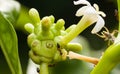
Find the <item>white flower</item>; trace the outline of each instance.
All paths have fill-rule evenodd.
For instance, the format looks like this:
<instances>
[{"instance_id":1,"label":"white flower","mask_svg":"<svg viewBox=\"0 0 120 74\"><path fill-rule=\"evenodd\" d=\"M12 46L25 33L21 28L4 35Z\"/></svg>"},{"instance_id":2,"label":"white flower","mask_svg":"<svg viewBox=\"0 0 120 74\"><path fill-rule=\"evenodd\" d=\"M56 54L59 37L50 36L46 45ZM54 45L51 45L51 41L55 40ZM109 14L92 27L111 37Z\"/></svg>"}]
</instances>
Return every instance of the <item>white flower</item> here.
<instances>
[{"instance_id":1,"label":"white flower","mask_svg":"<svg viewBox=\"0 0 120 74\"><path fill-rule=\"evenodd\" d=\"M104 22L104 19L101 16L105 17L106 16L104 12L101 11L99 11L99 8L97 4L95 4L92 7L91 4L87 0L78 0L78 1L74 1L74 3L75 5L79 5L79 4L86 4L86 6L84 6L77 10L77 12L76 12L76 16L83 16L83 17L86 16L91 19L91 22L95 23L96 22L96 24L92 31L90 32L94 34L100 31L104 26L105 22ZM102 15L100 16L100 15ZM86 20L88 20L86 19ZM91 18L92 18L92 19Z\"/></svg>"},{"instance_id":2,"label":"white flower","mask_svg":"<svg viewBox=\"0 0 120 74\"><path fill-rule=\"evenodd\" d=\"M13 13L15 11L17 14L20 10L20 5L17 1L13 0L0 0L0 13L1 11L4 15L4 17L9 18L10 14L12 15L16 15Z\"/></svg>"},{"instance_id":3,"label":"white flower","mask_svg":"<svg viewBox=\"0 0 120 74\"><path fill-rule=\"evenodd\" d=\"M18 13L19 9L17 8L20 8L20 5L17 1L13 0L0 0L0 11L5 12L7 12L13 9L17 11Z\"/></svg>"},{"instance_id":4,"label":"white flower","mask_svg":"<svg viewBox=\"0 0 120 74\"><path fill-rule=\"evenodd\" d=\"M35 64L30 58L29 60L27 69L26 73L27 72L26 74L39 74L37 72L37 68L39 68L39 65Z\"/></svg>"}]
</instances>

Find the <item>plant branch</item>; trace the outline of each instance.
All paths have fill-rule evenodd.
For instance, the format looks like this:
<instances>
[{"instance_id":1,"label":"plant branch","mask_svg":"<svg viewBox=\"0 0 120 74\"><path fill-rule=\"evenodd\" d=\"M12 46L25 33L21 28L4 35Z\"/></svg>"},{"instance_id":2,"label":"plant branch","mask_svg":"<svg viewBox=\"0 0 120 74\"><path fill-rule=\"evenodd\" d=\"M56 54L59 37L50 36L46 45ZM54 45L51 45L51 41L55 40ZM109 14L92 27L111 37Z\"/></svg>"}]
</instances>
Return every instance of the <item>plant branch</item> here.
<instances>
[{"instance_id":1,"label":"plant branch","mask_svg":"<svg viewBox=\"0 0 120 74\"><path fill-rule=\"evenodd\" d=\"M78 54L71 51L70 51L68 55L69 58L72 59L76 59L81 60L92 63L96 65L99 61L99 59L97 58L90 57Z\"/></svg>"},{"instance_id":2,"label":"plant branch","mask_svg":"<svg viewBox=\"0 0 120 74\"><path fill-rule=\"evenodd\" d=\"M43 63L40 64L40 74L49 74L48 71L48 64L43 62Z\"/></svg>"},{"instance_id":3,"label":"plant branch","mask_svg":"<svg viewBox=\"0 0 120 74\"><path fill-rule=\"evenodd\" d=\"M117 0L118 8L118 19L119 23L117 24L119 24L118 29L118 34L116 40L115 38L115 43L116 43L120 42L120 0Z\"/></svg>"}]
</instances>

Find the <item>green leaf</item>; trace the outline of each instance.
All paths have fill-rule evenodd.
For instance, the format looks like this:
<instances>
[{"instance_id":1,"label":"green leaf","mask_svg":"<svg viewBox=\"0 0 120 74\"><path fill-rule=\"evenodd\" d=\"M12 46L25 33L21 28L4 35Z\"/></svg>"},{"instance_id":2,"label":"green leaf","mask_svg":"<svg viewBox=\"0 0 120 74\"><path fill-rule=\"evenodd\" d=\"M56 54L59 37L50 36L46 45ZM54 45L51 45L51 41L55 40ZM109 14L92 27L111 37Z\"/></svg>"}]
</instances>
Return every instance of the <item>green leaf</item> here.
<instances>
[{"instance_id":1,"label":"green leaf","mask_svg":"<svg viewBox=\"0 0 120 74\"><path fill-rule=\"evenodd\" d=\"M22 74L22 71L19 58L18 53L18 42L16 33L11 23L6 19L5 18L2 14L1 12L0 15L0 45L4 54L4 55L11 70L12 74Z\"/></svg>"}]
</instances>

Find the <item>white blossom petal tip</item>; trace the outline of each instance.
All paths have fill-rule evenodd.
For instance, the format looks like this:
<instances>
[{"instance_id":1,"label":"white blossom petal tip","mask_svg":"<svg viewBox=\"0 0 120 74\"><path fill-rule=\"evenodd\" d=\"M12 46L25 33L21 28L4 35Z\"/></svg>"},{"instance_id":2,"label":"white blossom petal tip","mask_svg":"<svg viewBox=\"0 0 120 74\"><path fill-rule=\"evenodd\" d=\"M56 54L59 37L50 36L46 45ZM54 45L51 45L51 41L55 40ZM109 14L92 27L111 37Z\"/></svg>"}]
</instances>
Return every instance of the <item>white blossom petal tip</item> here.
<instances>
[{"instance_id":1,"label":"white blossom petal tip","mask_svg":"<svg viewBox=\"0 0 120 74\"><path fill-rule=\"evenodd\" d=\"M99 6L97 4L93 4L93 6L98 14L101 15L103 16L101 17L106 17L106 14L104 12L100 11L99 10Z\"/></svg>"},{"instance_id":2,"label":"white blossom petal tip","mask_svg":"<svg viewBox=\"0 0 120 74\"><path fill-rule=\"evenodd\" d=\"M74 5L84 4L88 5L92 5L86 0L79 0L77 1L73 1Z\"/></svg>"},{"instance_id":3,"label":"white blossom petal tip","mask_svg":"<svg viewBox=\"0 0 120 74\"><path fill-rule=\"evenodd\" d=\"M86 14L86 10L88 9L88 6L85 6L77 10L76 14L74 15L78 16L81 16L85 14Z\"/></svg>"},{"instance_id":4,"label":"white blossom petal tip","mask_svg":"<svg viewBox=\"0 0 120 74\"><path fill-rule=\"evenodd\" d=\"M99 11L99 6L97 4L93 4L93 7L97 10L95 11Z\"/></svg>"},{"instance_id":5,"label":"white blossom petal tip","mask_svg":"<svg viewBox=\"0 0 120 74\"><path fill-rule=\"evenodd\" d=\"M97 13L103 16L101 17L106 17L106 14L104 12L100 11Z\"/></svg>"},{"instance_id":6,"label":"white blossom petal tip","mask_svg":"<svg viewBox=\"0 0 120 74\"><path fill-rule=\"evenodd\" d=\"M87 17L86 20L90 20L92 22L92 24L96 22L96 24L92 31L91 31L92 34L94 34L98 32L104 27L104 24L105 24L104 19L102 17L106 17L106 14L103 12L102 11L99 11L99 6L97 4L93 4L93 6L91 6L91 4L87 0L78 0L78 1L74 1L74 3L75 5L78 5L78 4L87 4L86 5L78 9L76 13L76 16L83 16L83 17L86 17L87 14ZM90 18L91 16L94 15L94 18ZM100 15L102 15L100 16ZM103 16L101 17L101 16ZM91 24L90 25L91 25Z\"/></svg>"},{"instance_id":7,"label":"white blossom petal tip","mask_svg":"<svg viewBox=\"0 0 120 74\"><path fill-rule=\"evenodd\" d=\"M102 17L100 16L98 16L98 20L95 26L91 32L92 34L96 34L98 32L104 27L105 23Z\"/></svg>"}]
</instances>

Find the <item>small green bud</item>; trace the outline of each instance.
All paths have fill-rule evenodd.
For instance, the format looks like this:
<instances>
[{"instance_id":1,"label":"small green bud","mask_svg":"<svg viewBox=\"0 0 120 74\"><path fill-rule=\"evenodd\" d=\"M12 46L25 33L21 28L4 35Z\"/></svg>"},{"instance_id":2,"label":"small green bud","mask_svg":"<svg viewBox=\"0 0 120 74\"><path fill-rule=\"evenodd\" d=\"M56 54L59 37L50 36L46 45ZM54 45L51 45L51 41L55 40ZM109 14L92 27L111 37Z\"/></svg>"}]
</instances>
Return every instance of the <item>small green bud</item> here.
<instances>
[{"instance_id":1,"label":"small green bud","mask_svg":"<svg viewBox=\"0 0 120 74\"><path fill-rule=\"evenodd\" d=\"M32 33L34 31L34 27L31 23L27 23L27 25L26 23L24 27L27 32Z\"/></svg>"},{"instance_id":2,"label":"small green bud","mask_svg":"<svg viewBox=\"0 0 120 74\"><path fill-rule=\"evenodd\" d=\"M59 19L56 24L55 27L56 30L60 30L64 27L65 23L65 21L63 19Z\"/></svg>"},{"instance_id":3,"label":"small green bud","mask_svg":"<svg viewBox=\"0 0 120 74\"><path fill-rule=\"evenodd\" d=\"M54 23L55 19L56 18L52 15L48 17L50 18L52 25Z\"/></svg>"},{"instance_id":4,"label":"small green bud","mask_svg":"<svg viewBox=\"0 0 120 74\"><path fill-rule=\"evenodd\" d=\"M49 30L51 25L51 21L49 17L44 17L41 21L42 27L43 32L44 31L48 31Z\"/></svg>"},{"instance_id":5,"label":"small green bud","mask_svg":"<svg viewBox=\"0 0 120 74\"><path fill-rule=\"evenodd\" d=\"M29 46L31 47L31 43L36 39L36 35L33 33L32 33L28 36L27 41Z\"/></svg>"},{"instance_id":6,"label":"small green bud","mask_svg":"<svg viewBox=\"0 0 120 74\"><path fill-rule=\"evenodd\" d=\"M53 39L54 37L53 33L51 32L50 28L52 24L51 25L51 21L49 17L43 17L43 20L42 18L40 28L37 29L41 29L41 32L39 32L38 39L41 40Z\"/></svg>"},{"instance_id":7,"label":"small green bud","mask_svg":"<svg viewBox=\"0 0 120 74\"><path fill-rule=\"evenodd\" d=\"M78 43L68 43L66 47L67 50L70 51L78 52L78 51L82 50L82 45Z\"/></svg>"},{"instance_id":8,"label":"small green bud","mask_svg":"<svg viewBox=\"0 0 120 74\"><path fill-rule=\"evenodd\" d=\"M35 26L39 24L36 23L40 23L40 19L38 11L34 8L32 8L29 10L29 14Z\"/></svg>"}]
</instances>

